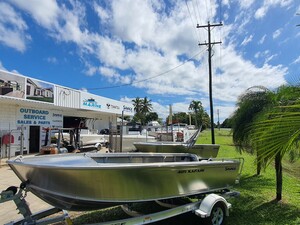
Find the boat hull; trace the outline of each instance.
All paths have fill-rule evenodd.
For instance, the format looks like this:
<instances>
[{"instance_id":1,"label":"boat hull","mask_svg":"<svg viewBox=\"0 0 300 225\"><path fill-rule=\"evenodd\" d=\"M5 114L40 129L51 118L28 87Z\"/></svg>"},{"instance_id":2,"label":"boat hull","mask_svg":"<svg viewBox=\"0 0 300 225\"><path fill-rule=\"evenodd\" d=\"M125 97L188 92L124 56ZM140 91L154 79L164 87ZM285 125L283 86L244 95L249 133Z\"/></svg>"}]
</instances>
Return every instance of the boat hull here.
<instances>
[{"instance_id":1,"label":"boat hull","mask_svg":"<svg viewBox=\"0 0 300 225\"><path fill-rule=\"evenodd\" d=\"M166 162L166 157L162 156L158 158L152 159L148 157L146 161L142 158L134 158L140 153L132 153L125 157L108 157L112 154L90 154L94 157L88 157L82 154L76 154L30 157L32 158L24 158L20 161L16 160L7 162L20 179L19 180L28 182L27 188L39 197L54 206L62 209L73 210L89 210L102 208L126 203L148 201L193 195L228 188L233 185L238 177L240 162L235 160L219 161L211 161L207 160L197 161L185 161L184 157L178 156L183 161L171 162ZM141 160L145 162L140 163Z\"/></svg>"},{"instance_id":2,"label":"boat hull","mask_svg":"<svg viewBox=\"0 0 300 225\"><path fill-rule=\"evenodd\" d=\"M220 145L214 144L194 144L193 146L189 146L185 144L173 142L135 142L134 145L137 150L137 151L141 152L162 153L188 153L195 154L202 158L213 158L217 157L219 151Z\"/></svg>"}]
</instances>

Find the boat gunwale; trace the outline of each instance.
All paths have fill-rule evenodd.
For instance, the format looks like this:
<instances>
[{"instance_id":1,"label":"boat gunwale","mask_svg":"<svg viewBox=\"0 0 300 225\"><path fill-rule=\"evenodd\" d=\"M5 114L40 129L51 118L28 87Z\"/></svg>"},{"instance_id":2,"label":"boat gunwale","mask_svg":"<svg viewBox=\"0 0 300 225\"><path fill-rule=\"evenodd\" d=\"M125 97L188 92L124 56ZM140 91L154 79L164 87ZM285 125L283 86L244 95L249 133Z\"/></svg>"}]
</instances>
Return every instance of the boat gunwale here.
<instances>
[{"instance_id":1,"label":"boat gunwale","mask_svg":"<svg viewBox=\"0 0 300 225\"><path fill-rule=\"evenodd\" d=\"M29 167L36 168L51 169L49 168L68 170L70 169L75 170L90 170L109 169L114 169L147 168L168 168L170 167L175 169L185 167L204 167L211 166L224 165L240 164L239 160L228 160L224 161L220 160L216 161L205 160L205 162L201 161L173 162L163 162L141 163L100 163L94 162L90 165L86 164L82 165L69 165L59 164L55 165L47 164L28 164L21 162L15 162L8 164L13 166L18 165Z\"/></svg>"},{"instance_id":2,"label":"boat gunwale","mask_svg":"<svg viewBox=\"0 0 300 225\"><path fill-rule=\"evenodd\" d=\"M52 164L48 162L45 163L37 161L39 156L27 157L18 157L14 159L8 161L9 166L16 165L20 165L28 167L41 168L45 168L76 169L80 170L85 169L113 169L120 168L118 169L133 168L146 168L150 167L153 168L176 167L182 167L186 166L190 167L195 166L211 166L229 164L240 164L240 158L211 158L207 159L201 158L194 154L188 153L134 153L83 153L81 154L71 154L73 155L65 154L63 156L64 158L73 157L79 159L77 163L71 164L68 163L68 160L57 163ZM168 161L146 162L131 162L132 158L144 157L160 157L164 156L183 157L191 157L189 158L195 161ZM127 158L131 161L125 162L104 162L97 162L97 158L101 158L105 159L110 158L119 158ZM45 161L50 155L41 156ZM55 155L55 158L63 158ZM87 160L85 161L80 161L80 159ZM27 158L29 161L25 162ZM29 160L33 159L33 161Z\"/></svg>"}]
</instances>

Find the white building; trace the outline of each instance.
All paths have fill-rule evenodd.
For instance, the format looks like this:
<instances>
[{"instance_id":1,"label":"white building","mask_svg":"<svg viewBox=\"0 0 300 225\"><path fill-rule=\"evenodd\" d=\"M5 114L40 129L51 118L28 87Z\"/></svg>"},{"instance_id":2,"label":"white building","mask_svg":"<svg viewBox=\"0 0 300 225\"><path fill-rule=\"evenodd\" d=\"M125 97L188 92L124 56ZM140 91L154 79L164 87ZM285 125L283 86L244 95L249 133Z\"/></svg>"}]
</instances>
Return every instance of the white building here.
<instances>
[{"instance_id":1,"label":"white building","mask_svg":"<svg viewBox=\"0 0 300 225\"><path fill-rule=\"evenodd\" d=\"M107 98L70 88L58 85L16 74L0 70L0 136L1 156L14 156L20 153L21 129L23 132L23 137L24 153L37 153L44 142L46 128L61 127L85 127L99 130L109 128L109 124L117 124L117 118L123 114L126 116L134 116L133 104L129 103L123 102ZM12 135L9 140L8 134Z\"/></svg>"}]
</instances>

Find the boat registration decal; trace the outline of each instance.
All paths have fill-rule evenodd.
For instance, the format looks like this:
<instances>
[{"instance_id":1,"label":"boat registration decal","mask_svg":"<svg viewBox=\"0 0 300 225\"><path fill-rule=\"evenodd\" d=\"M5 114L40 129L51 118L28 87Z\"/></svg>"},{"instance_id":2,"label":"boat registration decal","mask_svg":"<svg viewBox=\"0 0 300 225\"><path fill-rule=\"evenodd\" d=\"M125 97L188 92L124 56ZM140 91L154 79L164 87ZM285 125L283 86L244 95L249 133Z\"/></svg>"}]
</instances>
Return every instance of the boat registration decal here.
<instances>
[{"instance_id":1,"label":"boat registration decal","mask_svg":"<svg viewBox=\"0 0 300 225\"><path fill-rule=\"evenodd\" d=\"M203 172L206 170L202 169L188 169L184 170L178 170L177 174L178 173L182 174L189 173L194 173Z\"/></svg>"}]
</instances>

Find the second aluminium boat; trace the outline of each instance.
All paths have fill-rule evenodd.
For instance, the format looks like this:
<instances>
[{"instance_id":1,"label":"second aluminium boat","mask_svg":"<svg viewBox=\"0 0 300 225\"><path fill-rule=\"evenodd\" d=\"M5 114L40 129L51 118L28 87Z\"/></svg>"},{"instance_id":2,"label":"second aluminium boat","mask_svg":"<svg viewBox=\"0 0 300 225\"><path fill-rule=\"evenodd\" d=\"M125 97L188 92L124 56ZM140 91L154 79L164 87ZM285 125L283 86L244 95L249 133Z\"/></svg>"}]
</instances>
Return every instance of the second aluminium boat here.
<instances>
[{"instance_id":1,"label":"second aluminium boat","mask_svg":"<svg viewBox=\"0 0 300 225\"><path fill-rule=\"evenodd\" d=\"M136 150L140 152L157 153L188 153L195 154L202 158L213 158L217 157L219 151L220 145L216 144L195 144L199 136L201 131L201 126L192 136L188 141L183 143L181 142L159 142L161 141L153 142L134 142L133 145L135 146Z\"/></svg>"},{"instance_id":2,"label":"second aluminium boat","mask_svg":"<svg viewBox=\"0 0 300 225\"><path fill-rule=\"evenodd\" d=\"M173 142L133 142L134 145L137 150L137 151L141 152L158 153L188 153L195 154L202 158L213 158L217 157L219 151L220 145L216 144L197 144L191 145L183 143Z\"/></svg>"}]
</instances>

